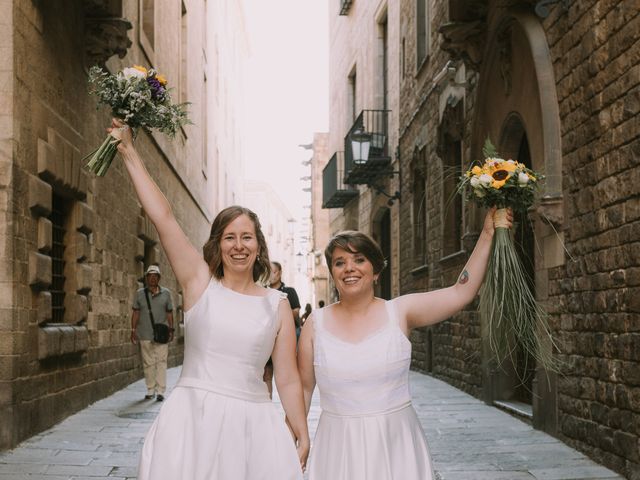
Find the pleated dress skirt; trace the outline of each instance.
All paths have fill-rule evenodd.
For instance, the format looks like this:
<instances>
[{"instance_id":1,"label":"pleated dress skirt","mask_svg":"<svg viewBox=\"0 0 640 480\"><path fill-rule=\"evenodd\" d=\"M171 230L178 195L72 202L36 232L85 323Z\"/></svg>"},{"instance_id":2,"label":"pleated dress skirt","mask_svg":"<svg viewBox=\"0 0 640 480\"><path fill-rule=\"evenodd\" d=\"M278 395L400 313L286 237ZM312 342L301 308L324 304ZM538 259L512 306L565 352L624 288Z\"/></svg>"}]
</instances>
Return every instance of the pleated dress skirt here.
<instances>
[{"instance_id":1,"label":"pleated dress skirt","mask_svg":"<svg viewBox=\"0 0 640 480\"><path fill-rule=\"evenodd\" d=\"M324 411L321 415L310 458L309 473L309 480L430 480L434 479L428 445L414 408L409 404L387 413L365 416L339 416Z\"/></svg>"}]
</instances>

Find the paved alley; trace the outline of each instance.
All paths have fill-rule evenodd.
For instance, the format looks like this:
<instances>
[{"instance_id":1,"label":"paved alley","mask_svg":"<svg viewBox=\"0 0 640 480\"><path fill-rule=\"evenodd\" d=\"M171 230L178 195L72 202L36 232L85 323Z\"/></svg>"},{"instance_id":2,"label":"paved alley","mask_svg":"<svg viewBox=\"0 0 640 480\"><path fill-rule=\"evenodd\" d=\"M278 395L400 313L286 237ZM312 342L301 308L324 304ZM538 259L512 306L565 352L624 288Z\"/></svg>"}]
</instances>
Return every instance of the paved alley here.
<instances>
[{"instance_id":1,"label":"paved alley","mask_svg":"<svg viewBox=\"0 0 640 480\"><path fill-rule=\"evenodd\" d=\"M415 406L429 441L435 466L441 480L606 480L622 478L547 434L534 430L528 425L440 381L411 371L411 383ZM136 476L138 454L144 434L161 406L158 402L141 399L145 391L143 383L139 381L67 419L51 429L33 437L13 450L0 453L0 480L134 480ZM315 431L320 411L316 394L309 417L312 437ZM169 370L168 381L170 385L174 384L180 372L179 367Z\"/></svg>"}]
</instances>

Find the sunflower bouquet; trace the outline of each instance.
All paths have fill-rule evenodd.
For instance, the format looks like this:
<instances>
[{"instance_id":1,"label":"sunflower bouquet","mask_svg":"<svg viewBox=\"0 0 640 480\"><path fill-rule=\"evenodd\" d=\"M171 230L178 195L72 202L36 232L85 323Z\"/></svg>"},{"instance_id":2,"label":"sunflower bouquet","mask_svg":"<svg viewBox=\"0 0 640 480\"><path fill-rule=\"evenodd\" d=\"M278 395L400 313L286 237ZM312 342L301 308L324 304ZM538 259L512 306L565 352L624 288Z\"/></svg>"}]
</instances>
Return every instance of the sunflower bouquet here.
<instances>
[{"instance_id":1,"label":"sunflower bouquet","mask_svg":"<svg viewBox=\"0 0 640 480\"><path fill-rule=\"evenodd\" d=\"M173 104L165 77L154 70L136 65L115 73L108 73L98 66L92 67L89 72L90 93L98 96L98 106L107 105L111 107L112 116L122 119L126 125L132 128L135 135L139 129L157 129L173 138L181 126L190 123L186 109L187 103ZM119 140L108 134L101 145L82 160L90 159L86 165L89 170L98 176L104 176L117 152Z\"/></svg>"},{"instance_id":2,"label":"sunflower bouquet","mask_svg":"<svg viewBox=\"0 0 640 480\"><path fill-rule=\"evenodd\" d=\"M515 361L519 345L523 352L535 359L541 367L550 370L557 370L549 345L554 345L547 322L547 314L537 301L530 287L531 283L518 255L506 218L506 209L510 209L526 219L527 210L534 202L543 176L515 160L500 158L494 147L488 139L483 149L485 159L482 164L474 166L462 175L458 187L459 193L465 194L468 200L487 208L498 207L494 218L495 230L487 272L480 293L480 312L488 323L490 346L499 364L508 357Z\"/></svg>"}]
</instances>

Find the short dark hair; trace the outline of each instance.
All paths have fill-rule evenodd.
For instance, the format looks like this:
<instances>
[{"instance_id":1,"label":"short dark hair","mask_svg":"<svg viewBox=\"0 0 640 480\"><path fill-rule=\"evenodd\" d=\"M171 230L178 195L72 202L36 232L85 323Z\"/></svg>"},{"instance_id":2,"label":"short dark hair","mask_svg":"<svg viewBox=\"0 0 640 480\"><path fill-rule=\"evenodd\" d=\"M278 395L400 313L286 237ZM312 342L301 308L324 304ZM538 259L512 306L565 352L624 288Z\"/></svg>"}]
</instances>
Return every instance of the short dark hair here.
<instances>
[{"instance_id":1,"label":"short dark hair","mask_svg":"<svg viewBox=\"0 0 640 480\"><path fill-rule=\"evenodd\" d=\"M226 227L237 218L242 215L246 215L253 223L259 248L258 257L255 262L253 268L253 280L262 284L267 284L271 270L267 244L257 215L251 210L247 208L235 205L226 208L219 212L215 218L212 225L209 238L203 247L203 256L215 278L221 279L224 275L220 245L222 235Z\"/></svg>"},{"instance_id":2,"label":"short dark hair","mask_svg":"<svg viewBox=\"0 0 640 480\"><path fill-rule=\"evenodd\" d=\"M381 250L377 243L368 235L364 233L356 231L349 230L340 232L333 236L326 247L324 254L330 272L332 273L332 261L333 253L336 248L341 248L353 254L358 253L363 254L372 265L374 273L379 274L385 267L387 263Z\"/></svg>"},{"instance_id":3,"label":"short dark hair","mask_svg":"<svg viewBox=\"0 0 640 480\"><path fill-rule=\"evenodd\" d=\"M280 262L275 261L271 261L271 264L276 266L277 270L281 272L282 270L282 264L281 266Z\"/></svg>"}]
</instances>

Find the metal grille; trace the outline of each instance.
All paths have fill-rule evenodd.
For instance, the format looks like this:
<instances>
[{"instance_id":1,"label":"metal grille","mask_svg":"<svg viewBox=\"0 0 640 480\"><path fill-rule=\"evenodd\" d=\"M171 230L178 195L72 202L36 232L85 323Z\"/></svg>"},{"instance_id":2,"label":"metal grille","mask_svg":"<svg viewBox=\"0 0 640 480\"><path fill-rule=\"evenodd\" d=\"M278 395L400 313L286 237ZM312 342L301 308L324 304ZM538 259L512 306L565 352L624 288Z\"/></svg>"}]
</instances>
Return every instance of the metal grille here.
<instances>
[{"instance_id":1,"label":"metal grille","mask_svg":"<svg viewBox=\"0 0 640 480\"><path fill-rule=\"evenodd\" d=\"M52 225L52 248L51 252L52 262L52 282L50 291L52 299L52 320L55 324L64 322L64 305L65 293L64 288L65 284L64 267L65 266L64 255L65 248L64 239L66 231L65 226L68 209L68 202L64 199L54 194L52 201L52 211L50 218Z\"/></svg>"}]
</instances>

